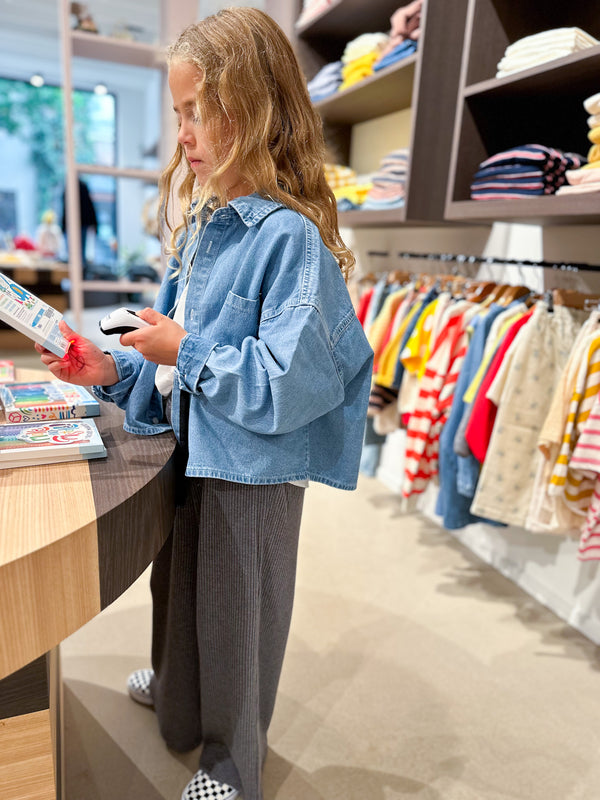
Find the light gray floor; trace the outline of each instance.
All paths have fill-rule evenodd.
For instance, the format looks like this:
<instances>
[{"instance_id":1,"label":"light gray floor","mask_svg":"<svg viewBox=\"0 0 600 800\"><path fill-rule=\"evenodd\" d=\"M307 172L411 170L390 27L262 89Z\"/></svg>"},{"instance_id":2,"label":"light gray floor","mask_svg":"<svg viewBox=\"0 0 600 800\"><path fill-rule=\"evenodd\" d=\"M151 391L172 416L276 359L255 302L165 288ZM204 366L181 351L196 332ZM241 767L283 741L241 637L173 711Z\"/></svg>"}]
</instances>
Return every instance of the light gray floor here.
<instances>
[{"instance_id":1,"label":"light gray floor","mask_svg":"<svg viewBox=\"0 0 600 800\"><path fill-rule=\"evenodd\" d=\"M428 800L589 800L600 797L600 682L598 649L431 523L418 516L402 516L395 498L377 480L361 478L359 489L351 494L312 484L308 491L302 530L298 582L292 629L270 739L270 749L265 770L265 800L389 800L418 797ZM196 767L197 752L181 757L163 747L152 711L134 704L124 693L128 672L148 664L151 619L147 572L120 599L61 646L66 692L67 800L179 800L181 790Z\"/></svg>"}]
</instances>

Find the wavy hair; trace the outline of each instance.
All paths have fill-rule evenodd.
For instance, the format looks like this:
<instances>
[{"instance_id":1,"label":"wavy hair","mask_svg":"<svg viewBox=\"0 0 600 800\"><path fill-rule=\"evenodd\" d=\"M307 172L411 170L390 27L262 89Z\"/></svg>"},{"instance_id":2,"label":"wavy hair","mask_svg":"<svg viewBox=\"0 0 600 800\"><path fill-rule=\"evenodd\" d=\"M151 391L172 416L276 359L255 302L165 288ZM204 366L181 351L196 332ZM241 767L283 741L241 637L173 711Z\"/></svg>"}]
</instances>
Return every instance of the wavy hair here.
<instances>
[{"instance_id":1,"label":"wavy hair","mask_svg":"<svg viewBox=\"0 0 600 800\"><path fill-rule=\"evenodd\" d=\"M197 103L199 116L213 129L215 142L226 141L217 151L217 166L204 185L198 186L180 143L160 179L160 212L171 235L167 251L179 260L176 247L189 228L191 202L197 201L200 208L219 207L227 204L226 188L223 184L223 174L235 163L241 177L257 192L303 214L315 223L325 244L335 256L346 280L355 263L354 256L341 238L338 227L336 201L324 174L325 146L321 119L312 106L304 78L290 43L280 27L264 12L250 7L224 9L186 28L167 52L167 63L185 62L195 65L199 71ZM169 201L174 201L175 185L180 177L181 182L176 191L184 221L174 228L169 221Z\"/></svg>"}]
</instances>

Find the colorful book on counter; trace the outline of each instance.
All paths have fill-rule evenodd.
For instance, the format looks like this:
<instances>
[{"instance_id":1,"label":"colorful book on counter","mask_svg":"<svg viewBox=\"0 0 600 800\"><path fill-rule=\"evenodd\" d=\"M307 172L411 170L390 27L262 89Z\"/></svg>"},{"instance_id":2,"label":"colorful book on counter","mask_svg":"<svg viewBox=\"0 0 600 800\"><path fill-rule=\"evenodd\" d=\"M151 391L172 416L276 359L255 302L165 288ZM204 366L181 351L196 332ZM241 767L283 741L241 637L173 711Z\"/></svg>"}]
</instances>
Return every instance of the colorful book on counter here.
<instances>
[{"instance_id":1,"label":"colorful book on counter","mask_svg":"<svg viewBox=\"0 0 600 800\"><path fill-rule=\"evenodd\" d=\"M15 379L15 371L14 362L10 360L0 360L0 383L4 383L16 380Z\"/></svg>"},{"instance_id":2,"label":"colorful book on counter","mask_svg":"<svg viewBox=\"0 0 600 800\"><path fill-rule=\"evenodd\" d=\"M99 402L85 388L56 380L37 382L14 382L0 385L0 402L4 410L4 419L0 419L0 424L79 418L96 416L100 414Z\"/></svg>"},{"instance_id":3,"label":"colorful book on counter","mask_svg":"<svg viewBox=\"0 0 600 800\"><path fill-rule=\"evenodd\" d=\"M94 421L90 419L13 424L0 427L0 469L15 468L35 465L84 460L106 456L106 450Z\"/></svg>"},{"instance_id":4,"label":"colorful book on counter","mask_svg":"<svg viewBox=\"0 0 600 800\"><path fill-rule=\"evenodd\" d=\"M59 357L63 357L69 349L69 343L63 336L59 329L58 324L62 318L62 314L0 271L0 320L44 347Z\"/></svg>"}]
</instances>

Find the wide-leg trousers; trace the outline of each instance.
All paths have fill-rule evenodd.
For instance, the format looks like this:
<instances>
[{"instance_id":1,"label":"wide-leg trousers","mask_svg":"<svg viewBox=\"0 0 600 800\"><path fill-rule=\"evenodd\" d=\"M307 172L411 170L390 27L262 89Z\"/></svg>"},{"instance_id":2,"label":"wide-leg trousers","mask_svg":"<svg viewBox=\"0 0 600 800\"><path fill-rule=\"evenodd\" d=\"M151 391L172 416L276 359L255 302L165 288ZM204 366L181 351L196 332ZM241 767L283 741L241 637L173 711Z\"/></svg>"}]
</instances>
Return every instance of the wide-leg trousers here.
<instances>
[{"instance_id":1,"label":"wide-leg trousers","mask_svg":"<svg viewBox=\"0 0 600 800\"><path fill-rule=\"evenodd\" d=\"M184 478L183 497L177 509L172 532L153 564L151 583L153 606L152 664L155 675L151 688L161 733L169 747L178 751L190 750L202 743L200 766L214 779L237 788L245 800L262 800L261 778L267 745L267 732L273 712L292 613L300 522L305 489L288 483L269 485L247 485L209 478Z\"/></svg>"}]
</instances>

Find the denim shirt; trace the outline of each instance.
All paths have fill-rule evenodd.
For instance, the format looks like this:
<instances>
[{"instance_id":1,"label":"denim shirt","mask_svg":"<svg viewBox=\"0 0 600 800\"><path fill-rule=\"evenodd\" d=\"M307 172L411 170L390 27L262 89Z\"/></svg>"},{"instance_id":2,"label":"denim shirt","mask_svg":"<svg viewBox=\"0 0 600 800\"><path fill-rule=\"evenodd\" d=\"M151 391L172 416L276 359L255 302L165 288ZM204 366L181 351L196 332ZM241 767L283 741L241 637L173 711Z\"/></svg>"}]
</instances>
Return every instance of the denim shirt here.
<instances>
[{"instance_id":1,"label":"denim shirt","mask_svg":"<svg viewBox=\"0 0 600 800\"><path fill-rule=\"evenodd\" d=\"M370 389L373 354L354 311L340 268L311 220L281 204L254 194L234 199L225 207L218 209L181 251L183 269L176 279L168 268L154 307L162 314L172 315L190 267L184 326L186 332L178 351L172 396L171 423L176 436L181 442L181 393L189 393L187 476L210 477L251 484L266 484L309 479L343 489L355 489ZM156 365L132 351L112 351L120 381L109 387L94 387L97 396L125 408L124 430L136 434L155 434L170 429L163 416L163 399L154 384ZM170 259L169 268L177 268L176 259Z\"/></svg>"}]
</instances>

